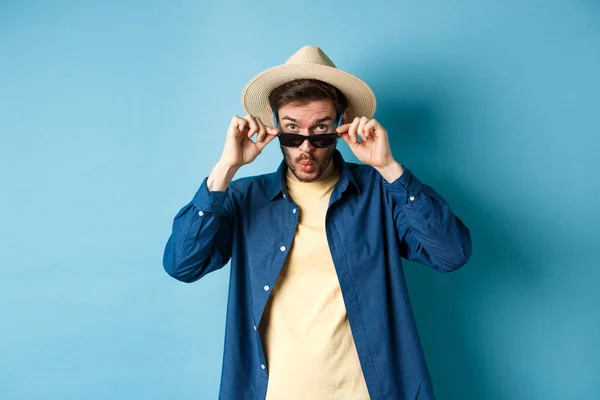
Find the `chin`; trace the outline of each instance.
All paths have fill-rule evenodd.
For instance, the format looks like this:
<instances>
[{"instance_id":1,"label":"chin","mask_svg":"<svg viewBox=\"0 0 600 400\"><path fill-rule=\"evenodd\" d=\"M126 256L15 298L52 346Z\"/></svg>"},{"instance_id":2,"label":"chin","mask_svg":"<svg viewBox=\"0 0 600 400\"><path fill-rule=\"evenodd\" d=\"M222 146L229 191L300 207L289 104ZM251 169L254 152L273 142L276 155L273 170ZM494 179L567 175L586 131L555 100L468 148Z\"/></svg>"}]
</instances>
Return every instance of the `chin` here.
<instances>
[{"instance_id":1,"label":"chin","mask_svg":"<svg viewBox=\"0 0 600 400\"><path fill-rule=\"evenodd\" d=\"M300 166L295 166L295 169L292 170L292 172L300 182L311 182L316 180L321 177L322 173L323 172L319 169L310 173L307 173L302 171Z\"/></svg>"}]
</instances>

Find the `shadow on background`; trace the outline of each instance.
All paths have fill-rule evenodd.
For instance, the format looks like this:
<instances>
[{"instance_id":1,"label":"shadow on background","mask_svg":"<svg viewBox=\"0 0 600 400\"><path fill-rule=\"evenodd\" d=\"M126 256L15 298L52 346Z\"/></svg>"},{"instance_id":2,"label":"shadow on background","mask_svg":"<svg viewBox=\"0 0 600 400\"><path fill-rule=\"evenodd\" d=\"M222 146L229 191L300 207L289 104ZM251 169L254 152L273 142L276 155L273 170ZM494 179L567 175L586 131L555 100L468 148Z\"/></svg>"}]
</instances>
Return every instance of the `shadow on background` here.
<instances>
[{"instance_id":1,"label":"shadow on background","mask_svg":"<svg viewBox=\"0 0 600 400\"><path fill-rule=\"evenodd\" d=\"M494 207L492 199L483 193L468 192L466 184L460 182L452 167L461 163L461 157L442 144L448 140L447 135L454 135L453 140L465 140L455 126L446 126L458 122L446 115L448 92L440 99L429 89L420 94L418 83L412 80L412 88L396 88L386 86L384 96L379 96L377 117L390 134L390 141L393 153L400 162L404 163L425 183L431 186L449 202L455 214L459 216L471 230L474 251L470 262L462 269L450 274L443 274L417 264L405 262L405 270L419 331L434 384L436 395L439 399L502 399L503 385L520 378L505 370L498 374L499 366L491 359L485 332L494 328L480 326L492 319L481 300L493 293L499 293L499 298L516 291L524 294L539 284L539 276L535 270L534 258L527 245L541 228L533 226L521 227L518 215L511 215ZM389 82L398 80L390 73ZM503 174L499 165L497 174Z\"/></svg>"}]
</instances>

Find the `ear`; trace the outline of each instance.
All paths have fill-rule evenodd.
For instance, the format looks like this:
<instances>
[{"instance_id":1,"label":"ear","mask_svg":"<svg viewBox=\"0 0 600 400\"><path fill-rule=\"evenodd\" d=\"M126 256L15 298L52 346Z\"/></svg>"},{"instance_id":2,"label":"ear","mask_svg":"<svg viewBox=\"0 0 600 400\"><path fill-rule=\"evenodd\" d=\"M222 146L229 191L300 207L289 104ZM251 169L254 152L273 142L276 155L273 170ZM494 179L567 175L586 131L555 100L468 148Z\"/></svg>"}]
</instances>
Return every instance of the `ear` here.
<instances>
[{"instance_id":1,"label":"ear","mask_svg":"<svg viewBox=\"0 0 600 400\"><path fill-rule=\"evenodd\" d=\"M346 124L348 120L349 111L349 107L348 109L347 107L343 114L342 119L342 125Z\"/></svg>"},{"instance_id":2,"label":"ear","mask_svg":"<svg viewBox=\"0 0 600 400\"><path fill-rule=\"evenodd\" d=\"M271 114L271 121L274 127L277 127L277 122L274 117L273 115L273 111L269 104L267 106L268 111L270 116Z\"/></svg>"}]
</instances>

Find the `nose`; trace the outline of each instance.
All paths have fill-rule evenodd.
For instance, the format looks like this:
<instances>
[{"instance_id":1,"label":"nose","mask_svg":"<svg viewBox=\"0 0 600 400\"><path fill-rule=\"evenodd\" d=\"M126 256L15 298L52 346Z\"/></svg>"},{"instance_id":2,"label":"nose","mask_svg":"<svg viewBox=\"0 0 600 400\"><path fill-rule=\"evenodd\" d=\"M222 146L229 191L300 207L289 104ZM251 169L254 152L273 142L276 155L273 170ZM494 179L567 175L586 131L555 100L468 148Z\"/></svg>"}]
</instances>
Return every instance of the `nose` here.
<instances>
[{"instance_id":1,"label":"nose","mask_svg":"<svg viewBox=\"0 0 600 400\"><path fill-rule=\"evenodd\" d=\"M310 142L309 140L304 140L299 149L306 153L310 153L314 148Z\"/></svg>"}]
</instances>

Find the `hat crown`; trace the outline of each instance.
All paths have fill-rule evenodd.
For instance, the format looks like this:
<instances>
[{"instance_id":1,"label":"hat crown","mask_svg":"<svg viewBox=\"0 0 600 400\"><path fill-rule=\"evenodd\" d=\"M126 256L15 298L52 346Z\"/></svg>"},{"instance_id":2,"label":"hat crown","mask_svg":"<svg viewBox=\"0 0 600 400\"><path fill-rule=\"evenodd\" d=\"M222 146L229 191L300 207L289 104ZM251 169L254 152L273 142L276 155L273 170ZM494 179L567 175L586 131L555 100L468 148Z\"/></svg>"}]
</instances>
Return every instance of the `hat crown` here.
<instances>
[{"instance_id":1,"label":"hat crown","mask_svg":"<svg viewBox=\"0 0 600 400\"><path fill-rule=\"evenodd\" d=\"M315 64L327 66L337 68L333 62L319 47L315 46L304 46L287 60L285 64Z\"/></svg>"},{"instance_id":2,"label":"hat crown","mask_svg":"<svg viewBox=\"0 0 600 400\"><path fill-rule=\"evenodd\" d=\"M374 93L366 83L359 78L345 71L338 69L331 59L317 46L303 46L284 63L268 69L255 76L243 89L241 99L242 105L246 113L260 118L267 126L273 126L272 115L270 111L269 97L273 90L285 83L299 79L312 79L324 82L335 87L343 93L348 102L347 119L352 120L356 117L365 117L370 118L374 115L376 108L376 99Z\"/></svg>"}]
</instances>

